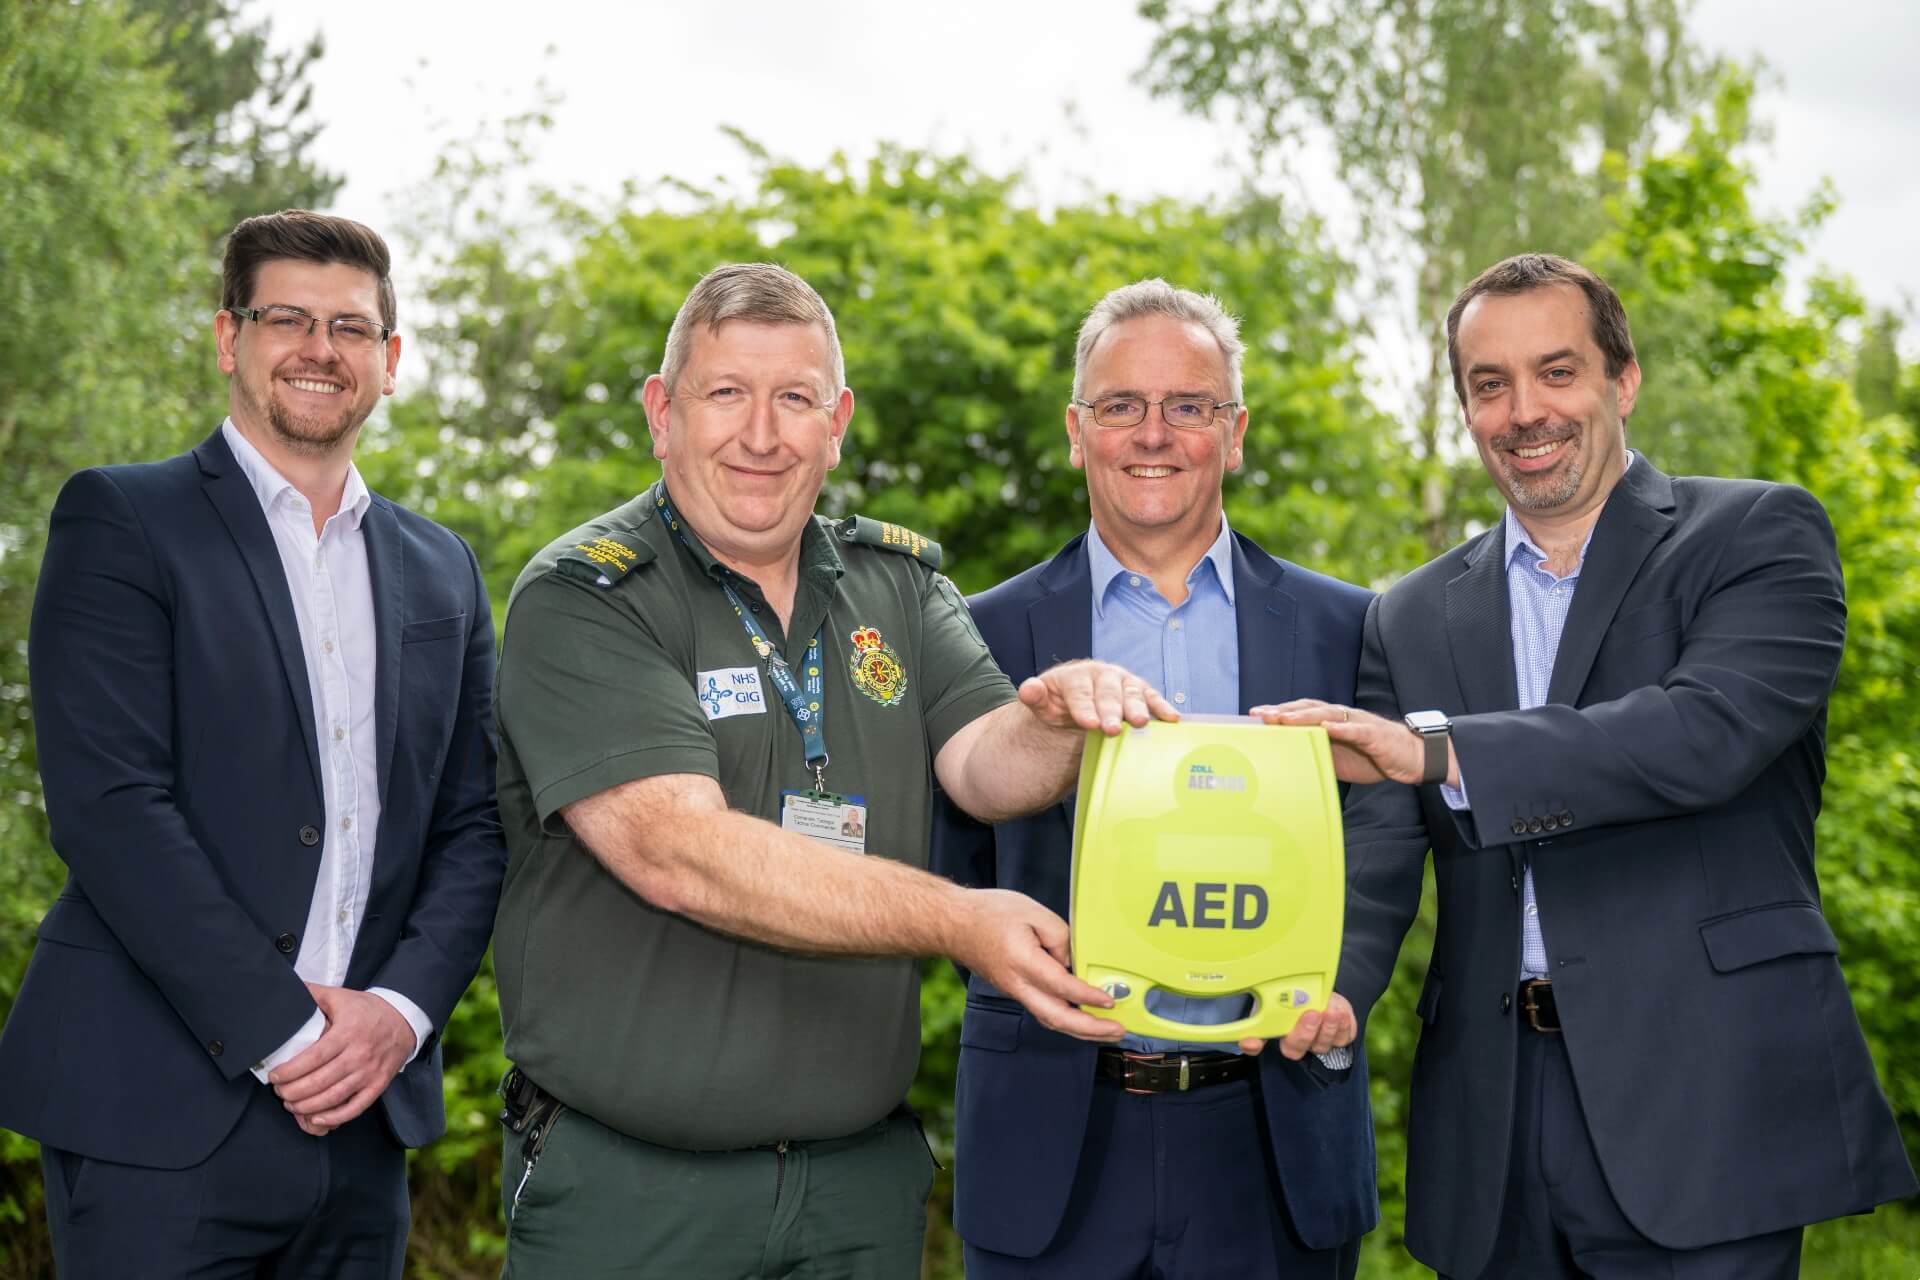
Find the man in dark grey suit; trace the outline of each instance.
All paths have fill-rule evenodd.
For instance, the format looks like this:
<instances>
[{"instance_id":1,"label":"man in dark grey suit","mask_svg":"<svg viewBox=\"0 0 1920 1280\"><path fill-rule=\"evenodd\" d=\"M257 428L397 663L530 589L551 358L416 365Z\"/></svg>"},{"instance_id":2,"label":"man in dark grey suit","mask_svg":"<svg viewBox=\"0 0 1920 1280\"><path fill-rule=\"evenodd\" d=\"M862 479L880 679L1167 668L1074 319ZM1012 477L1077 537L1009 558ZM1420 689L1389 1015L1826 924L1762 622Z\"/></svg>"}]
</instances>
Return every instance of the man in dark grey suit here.
<instances>
[{"instance_id":1,"label":"man in dark grey suit","mask_svg":"<svg viewBox=\"0 0 1920 1280\"><path fill-rule=\"evenodd\" d=\"M1668 477L1626 448L1624 428L1642 379L1619 298L1598 276L1566 260L1529 253L1492 266L1464 290L1448 314L1449 355L1465 417L1484 464L1509 504L1504 521L1411 574L1374 602L1366 620L1356 708L1297 701L1272 710L1274 720L1327 725L1341 778L1357 783L1346 809L1350 896L1339 986L1363 1014L1385 986L1419 900L1425 852L1434 851L1440 911L1409 1108L1408 1248L1447 1276L1772 1277L1797 1273L1802 1225L1914 1193L1916 1182L1850 1003L1814 875L1814 828L1823 777L1826 704L1844 649L1845 603L1834 534L1821 505L1802 488L1755 481Z\"/></svg>"}]
</instances>

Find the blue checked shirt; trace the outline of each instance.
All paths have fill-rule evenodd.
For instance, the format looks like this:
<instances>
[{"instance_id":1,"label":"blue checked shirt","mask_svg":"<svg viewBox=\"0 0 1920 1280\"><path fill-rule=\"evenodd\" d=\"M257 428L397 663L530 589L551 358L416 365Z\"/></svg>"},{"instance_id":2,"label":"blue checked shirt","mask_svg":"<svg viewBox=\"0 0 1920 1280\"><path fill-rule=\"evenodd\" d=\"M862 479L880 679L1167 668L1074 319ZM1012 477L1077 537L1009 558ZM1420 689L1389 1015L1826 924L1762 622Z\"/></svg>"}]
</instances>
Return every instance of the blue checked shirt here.
<instances>
[{"instance_id":1,"label":"blue checked shirt","mask_svg":"<svg viewBox=\"0 0 1920 1280\"><path fill-rule=\"evenodd\" d=\"M1591 538L1582 544L1579 563L1569 575L1557 578L1545 569L1546 553L1533 544L1510 507L1503 518L1511 618L1510 629L1519 708L1528 709L1544 705L1561 637ZM1522 890L1520 977L1547 978L1550 972L1530 863L1525 867ZM1458 788L1442 786L1443 799L1454 810L1469 809L1464 772ZM1629 469L1635 455L1629 454Z\"/></svg>"}]
</instances>

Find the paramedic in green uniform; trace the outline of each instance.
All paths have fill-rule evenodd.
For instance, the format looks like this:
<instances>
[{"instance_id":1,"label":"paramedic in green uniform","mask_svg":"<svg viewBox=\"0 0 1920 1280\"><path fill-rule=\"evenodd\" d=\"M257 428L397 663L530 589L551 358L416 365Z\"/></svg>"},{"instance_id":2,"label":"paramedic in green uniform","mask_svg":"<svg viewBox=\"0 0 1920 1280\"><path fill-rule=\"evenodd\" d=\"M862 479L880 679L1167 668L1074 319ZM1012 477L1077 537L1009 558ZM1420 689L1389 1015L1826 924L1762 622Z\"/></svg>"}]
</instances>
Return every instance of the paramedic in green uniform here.
<instances>
[{"instance_id":1,"label":"paramedic in green uniform","mask_svg":"<svg viewBox=\"0 0 1920 1280\"><path fill-rule=\"evenodd\" d=\"M508 1277L917 1276L932 1158L904 1101L919 1052L917 956L948 955L1024 1003L1046 1027L1110 1043L1121 1028L1074 1006L1111 1004L1066 969L1068 927L1053 912L1012 891L963 889L926 872L932 782L989 822L1052 805L1075 783L1083 734L1175 715L1146 683L1109 664L1075 661L1013 687L994 665L926 538L863 518L830 524L812 511L854 408L830 312L811 286L778 266L723 266L700 281L681 308L644 398L663 482L552 543L524 570L509 600L498 681L501 805L511 855L494 946L510 1073L503 1185L509 1220Z\"/></svg>"}]
</instances>

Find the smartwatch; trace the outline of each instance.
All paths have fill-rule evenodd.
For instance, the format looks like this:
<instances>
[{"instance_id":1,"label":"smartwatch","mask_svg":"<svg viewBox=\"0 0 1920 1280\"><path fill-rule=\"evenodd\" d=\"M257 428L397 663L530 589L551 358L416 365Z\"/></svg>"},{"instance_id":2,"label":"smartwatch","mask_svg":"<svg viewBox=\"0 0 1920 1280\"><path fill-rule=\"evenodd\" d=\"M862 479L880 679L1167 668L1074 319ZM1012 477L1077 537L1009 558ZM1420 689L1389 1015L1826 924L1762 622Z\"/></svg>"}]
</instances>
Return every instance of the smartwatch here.
<instances>
[{"instance_id":1,"label":"smartwatch","mask_svg":"<svg viewBox=\"0 0 1920 1280\"><path fill-rule=\"evenodd\" d=\"M1445 713L1437 710L1421 710L1405 714L1404 722L1410 730L1423 739L1425 747L1425 763L1420 781L1424 786L1444 782L1448 774L1451 721Z\"/></svg>"}]
</instances>

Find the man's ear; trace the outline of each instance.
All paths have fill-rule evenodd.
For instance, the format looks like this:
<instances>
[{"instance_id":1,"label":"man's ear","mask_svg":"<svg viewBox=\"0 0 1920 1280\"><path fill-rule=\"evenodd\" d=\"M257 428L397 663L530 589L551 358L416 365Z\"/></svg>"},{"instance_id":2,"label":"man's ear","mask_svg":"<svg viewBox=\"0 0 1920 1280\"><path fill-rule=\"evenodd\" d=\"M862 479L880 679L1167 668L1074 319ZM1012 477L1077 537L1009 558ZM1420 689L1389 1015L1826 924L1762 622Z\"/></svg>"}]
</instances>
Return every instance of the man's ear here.
<instances>
[{"instance_id":1,"label":"man's ear","mask_svg":"<svg viewBox=\"0 0 1920 1280\"><path fill-rule=\"evenodd\" d=\"M1081 436L1081 425L1079 419L1079 408L1069 403L1065 411L1065 427L1069 442L1069 463L1077 469L1084 469L1085 460Z\"/></svg>"},{"instance_id":2,"label":"man's ear","mask_svg":"<svg viewBox=\"0 0 1920 1280\"><path fill-rule=\"evenodd\" d=\"M663 377L657 373L649 377L643 387L643 401L652 441L652 454L656 459L664 460L667 455L670 431L669 424L670 399Z\"/></svg>"},{"instance_id":3,"label":"man's ear","mask_svg":"<svg viewBox=\"0 0 1920 1280\"><path fill-rule=\"evenodd\" d=\"M382 394L390 396L394 393L396 385L396 370L401 351L402 341L401 335L397 332L389 335L386 345L385 358L385 370Z\"/></svg>"},{"instance_id":4,"label":"man's ear","mask_svg":"<svg viewBox=\"0 0 1920 1280\"><path fill-rule=\"evenodd\" d=\"M1237 471L1243 459L1243 443L1249 420L1249 412L1244 406L1236 411L1235 422L1229 437L1229 449L1226 461L1226 471Z\"/></svg>"},{"instance_id":5,"label":"man's ear","mask_svg":"<svg viewBox=\"0 0 1920 1280\"><path fill-rule=\"evenodd\" d=\"M835 404L830 420L830 447L828 469L834 469L839 465L845 433L853 415L855 406L855 398L851 388L843 388Z\"/></svg>"},{"instance_id":6,"label":"man's ear","mask_svg":"<svg viewBox=\"0 0 1920 1280\"><path fill-rule=\"evenodd\" d=\"M1628 363L1614 380L1618 415L1623 421L1630 416L1637 397L1637 393L1641 380L1641 371L1636 359Z\"/></svg>"},{"instance_id":7,"label":"man's ear","mask_svg":"<svg viewBox=\"0 0 1920 1280\"><path fill-rule=\"evenodd\" d=\"M231 376L237 368L237 344L240 319L222 307L214 316L214 332L216 340L217 364L222 373Z\"/></svg>"}]
</instances>

